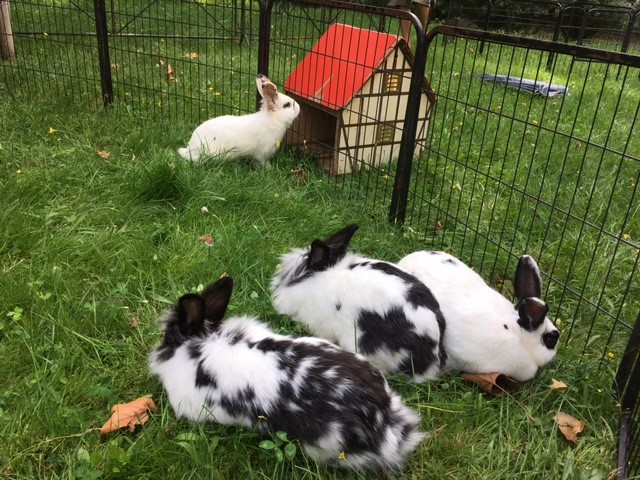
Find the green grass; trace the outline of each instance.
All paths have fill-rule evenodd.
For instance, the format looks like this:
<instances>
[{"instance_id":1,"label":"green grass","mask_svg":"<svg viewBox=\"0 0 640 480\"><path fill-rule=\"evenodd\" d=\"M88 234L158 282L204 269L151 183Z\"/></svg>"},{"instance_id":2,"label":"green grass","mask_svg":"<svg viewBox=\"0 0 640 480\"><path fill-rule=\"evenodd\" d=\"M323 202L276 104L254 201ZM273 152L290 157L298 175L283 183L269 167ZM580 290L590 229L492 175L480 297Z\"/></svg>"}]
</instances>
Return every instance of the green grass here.
<instances>
[{"instance_id":1,"label":"green grass","mask_svg":"<svg viewBox=\"0 0 640 480\"><path fill-rule=\"evenodd\" d=\"M0 472L7 478L146 478L303 479L362 478L354 473L337 473L308 461L299 450L293 461L279 462L270 452L259 449L260 435L250 431L213 425L194 425L175 419L158 383L147 374L147 355L159 340L157 318L181 293L193 290L226 272L237 281L229 312L255 314L281 332L303 333L300 327L274 313L266 290L280 253L355 220L363 226L354 240L354 249L391 261L419 244L363 210L360 203L336 194L334 186L309 160L281 152L270 171L253 171L246 164L184 163L173 152L189 133L189 125L165 122L121 109L93 112L39 99L24 99L0 104L1 141L0 286L2 301L0 324ZM614 470L617 406L610 387L617 358L602 366L598 358L578 357L568 348L562 348L557 363L510 397L492 399L455 376L418 386L393 377L390 384L421 412L424 430L431 433L396 478L590 478L606 478ZM109 418L111 405L149 394L160 404L150 423L136 434L120 433L100 441L97 429ZM589 426L576 447L570 445L557 433L553 417L560 410L585 420ZM553 376L571 385L565 396L548 389ZM290 169L303 167L307 181L298 182ZM208 249L199 236L213 234L215 245ZM110 152L107 159L98 155L98 151Z\"/></svg>"},{"instance_id":2,"label":"green grass","mask_svg":"<svg viewBox=\"0 0 640 480\"><path fill-rule=\"evenodd\" d=\"M417 248L445 248L462 256L494 283L508 285L514 266L510 254L533 253L551 279L545 293L564 336L556 362L510 397L490 398L454 375L419 386L393 376L389 383L421 413L423 428L429 435L396 478L611 479L616 465L618 403L610 386L629 332L564 290L567 284L592 301L603 297L603 309L632 324L639 309L636 281L625 298L615 285L625 284L635 262L638 215L636 209L623 221L639 173L627 164L616 167L615 149L638 158L638 124L628 121L639 101L635 86L617 111L608 103L594 103L593 90L551 103L488 88L472 76L513 62L511 74L536 78L545 59L493 49L488 57L473 55L466 44L452 44L429 79L439 93L431 152L415 164L407 229L397 230L386 223L393 178L379 169L341 180L324 177L312 160L282 149L270 171L252 171L247 164L185 163L174 152L186 142L196 121L214 114L252 110L255 49L229 42L148 39L114 39L112 59L117 108L101 110L92 44L60 49L61 43L22 37L18 70L0 70L0 270L0 478L150 478L291 479L374 478L353 473L336 473L305 458L300 449L293 461L279 462L271 452L260 449L261 436L243 429L177 421L157 381L147 374L147 355L159 341L157 318L184 292L196 290L226 272L237 281L229 314L254 314L282 333L306 334L299 325L273 312L267 288L280 254L356 220L361 226L352 247L363 254L392 261ZM313 42L315 31L304 24L305 14L321 23L330 18L323 9L298 10L274 16L272 76L280 84ZM97 430L109 418L111 405L149 394L160 406L148 425L136 434L120 433L101 441ZM548 79L580 92L584 78L606 79L604 99L613 98L633 83L614 81L601 65L559 65ZM558 410L587 421L587 429L574 447L561 438L553 419ZM633 237L624 246L616 236L581 235L581 222L555 215L564 208L591 219L603 232L619 232L624 226ZM197 33L207 32L205 18L183 3L171 10ZM162 30L163 24L151 20L168 4L158 1L143 22L130 25L129 32ZM605 151L591 147L616 119ZM179 81L167 83L161 62L171 61ZM571 386L564 396L548 388L553 377ZM580 118L569 138L556 135L576 118ZM555 211L546 210L530 196L558 206ZM307 176L301 183L291 171L301 167ZM208 233L216 240L210 249L200 238ZM290 36L298 34L299 49L287 44ZM115 20L126 24L135 8ZM591 194L572 200L576 188ZM196 60L183 55L198 52Z\"/></svg>"}]
</instances>

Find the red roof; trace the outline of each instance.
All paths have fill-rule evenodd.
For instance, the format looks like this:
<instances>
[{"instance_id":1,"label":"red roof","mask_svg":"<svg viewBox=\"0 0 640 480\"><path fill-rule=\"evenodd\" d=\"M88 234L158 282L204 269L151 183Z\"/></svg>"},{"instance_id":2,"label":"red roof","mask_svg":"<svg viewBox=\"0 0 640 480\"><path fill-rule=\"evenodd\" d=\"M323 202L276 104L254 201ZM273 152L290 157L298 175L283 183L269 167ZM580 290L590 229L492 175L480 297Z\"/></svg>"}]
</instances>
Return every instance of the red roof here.
<instances>
[{"instance_id":1,"label":"red roof","mask_svg":"<svg viewBox=\"0 0 640 480\"><path fill-rule=\"evenodd\" d=\"M296 68L285 82L285 91L335 110L343 109L370 78L376 69L397 44L401 37L336 23L331 26L313 47L311 51Z\"/></svg>"}]
</instances>

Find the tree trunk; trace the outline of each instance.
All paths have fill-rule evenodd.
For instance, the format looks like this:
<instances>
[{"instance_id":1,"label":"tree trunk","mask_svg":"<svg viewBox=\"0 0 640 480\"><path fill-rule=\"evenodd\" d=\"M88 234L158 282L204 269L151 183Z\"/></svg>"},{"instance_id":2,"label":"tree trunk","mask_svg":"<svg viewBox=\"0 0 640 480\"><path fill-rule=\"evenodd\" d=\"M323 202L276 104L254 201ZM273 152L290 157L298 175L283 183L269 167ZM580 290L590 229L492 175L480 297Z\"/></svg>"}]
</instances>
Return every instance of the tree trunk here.
<instances>
[{"instance_id":1,"label":"tree trunk","mask_svg":"<svg viewBox=\"0 0 640 480\"><path fill-rule=\"evenodd\" d=\"M0 60L11 60L15 59L15 51L11 23L9 0L0 0Z\"/></svg>"}]
</instances>

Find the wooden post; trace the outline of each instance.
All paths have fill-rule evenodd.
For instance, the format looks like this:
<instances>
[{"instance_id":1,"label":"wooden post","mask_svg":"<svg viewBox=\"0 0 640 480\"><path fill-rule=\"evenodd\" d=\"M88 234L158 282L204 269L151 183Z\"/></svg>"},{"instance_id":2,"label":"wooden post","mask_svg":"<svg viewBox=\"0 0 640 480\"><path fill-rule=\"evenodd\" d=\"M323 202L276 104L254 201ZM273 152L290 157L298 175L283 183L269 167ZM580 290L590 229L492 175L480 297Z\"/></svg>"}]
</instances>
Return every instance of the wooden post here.
<instances>
[{"instance_id":1,"label":"wooden post","mask_svg":"<svg viewBox=\"0 0 640 480\"><path fill-rule=\"evenodd\" d=\"M12 60L16 58L11 24L9 0L0 0L0 60Z\"/></svg>"}]
</instances>

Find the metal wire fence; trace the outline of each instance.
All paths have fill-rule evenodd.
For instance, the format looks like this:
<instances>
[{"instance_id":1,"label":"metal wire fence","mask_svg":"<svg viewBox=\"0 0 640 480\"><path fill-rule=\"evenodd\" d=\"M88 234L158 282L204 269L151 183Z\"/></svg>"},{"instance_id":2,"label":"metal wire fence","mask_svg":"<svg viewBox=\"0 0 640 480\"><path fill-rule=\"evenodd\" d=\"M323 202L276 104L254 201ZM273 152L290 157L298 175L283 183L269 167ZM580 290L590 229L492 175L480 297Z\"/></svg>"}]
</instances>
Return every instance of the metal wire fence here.
<instances>
[{"instance_id":1,"label":"metal wire fence","mask_svg":"<svg viewBox=\"0 0 640 480\"><path fill-rule=\"evenodd\" d=\"M154 0L47 2L28 0L10 3L11 9L0 9L0 24L11 23L0 34L12 40L16 59L0 61L0 96L46 95L63 98L99 109L105 102L192 124L214 115L254 111L256 102L254 76L265 72L278 86L310 103L302 107L315 113L295 125L288 139L311 158L327 156L338 165L329 178L339 193L362 206L364 214L403 225L404 233L423 248L446 249L467 261L497 288L507 288L502 279L509 276L520 253L532 254L541 266L550 313L563 330L562 341L586 356L607 360L610 353L623 358L616 382L623 407L620 456L621 477L638 473L638 401L640 336L632 332L640 313L640 106L640 57L617 52L635 50L636 23L607 45L614 45L610 52L585 47L608 35L607 28L576 38L557 21L574 12L553 2L529 1L532 10L544 3L546 15L536 28L567 37L555 43L527 37L534 26L519 27L525 18L503 17L497 6L483 17L487 27L499 25L506 31L526 33L518 36L446 26L431 30L424 41L414 34L409 46L398 39L400 19L416 22L415 17L395 10L323 0L266 2L227 0L211 2ZM342 66L335 72L350 101L338 108L303 93L312 89L309 77L301 84L287 83L294 72L314 51ZM347 26L351 42L365 38L365 44L350 43L346 57L338 57L339 48L318 50L319 43L335 24ZM366 70L379 81L353 88L354 77L344 73ZM579 24L584 34L590 26L582 16Z\"/></svg>"},{"instance_id":2,"label":"metal wire fence","mask_svg":"<svg viewBox=\"0 0 640 480\"><path fill-rule=\"evenodd\" d=\"M446 24L461 26L537 38L542 38L558 42L588 46L606 50L639 54L640 50L640 12L631 7L600 5L593 3L581 3L547 0L514 0L507 2L488 0L484 2L470 2L462 0L453 0L448 3L446 14Z\"/></svg>"}]
</instances>

